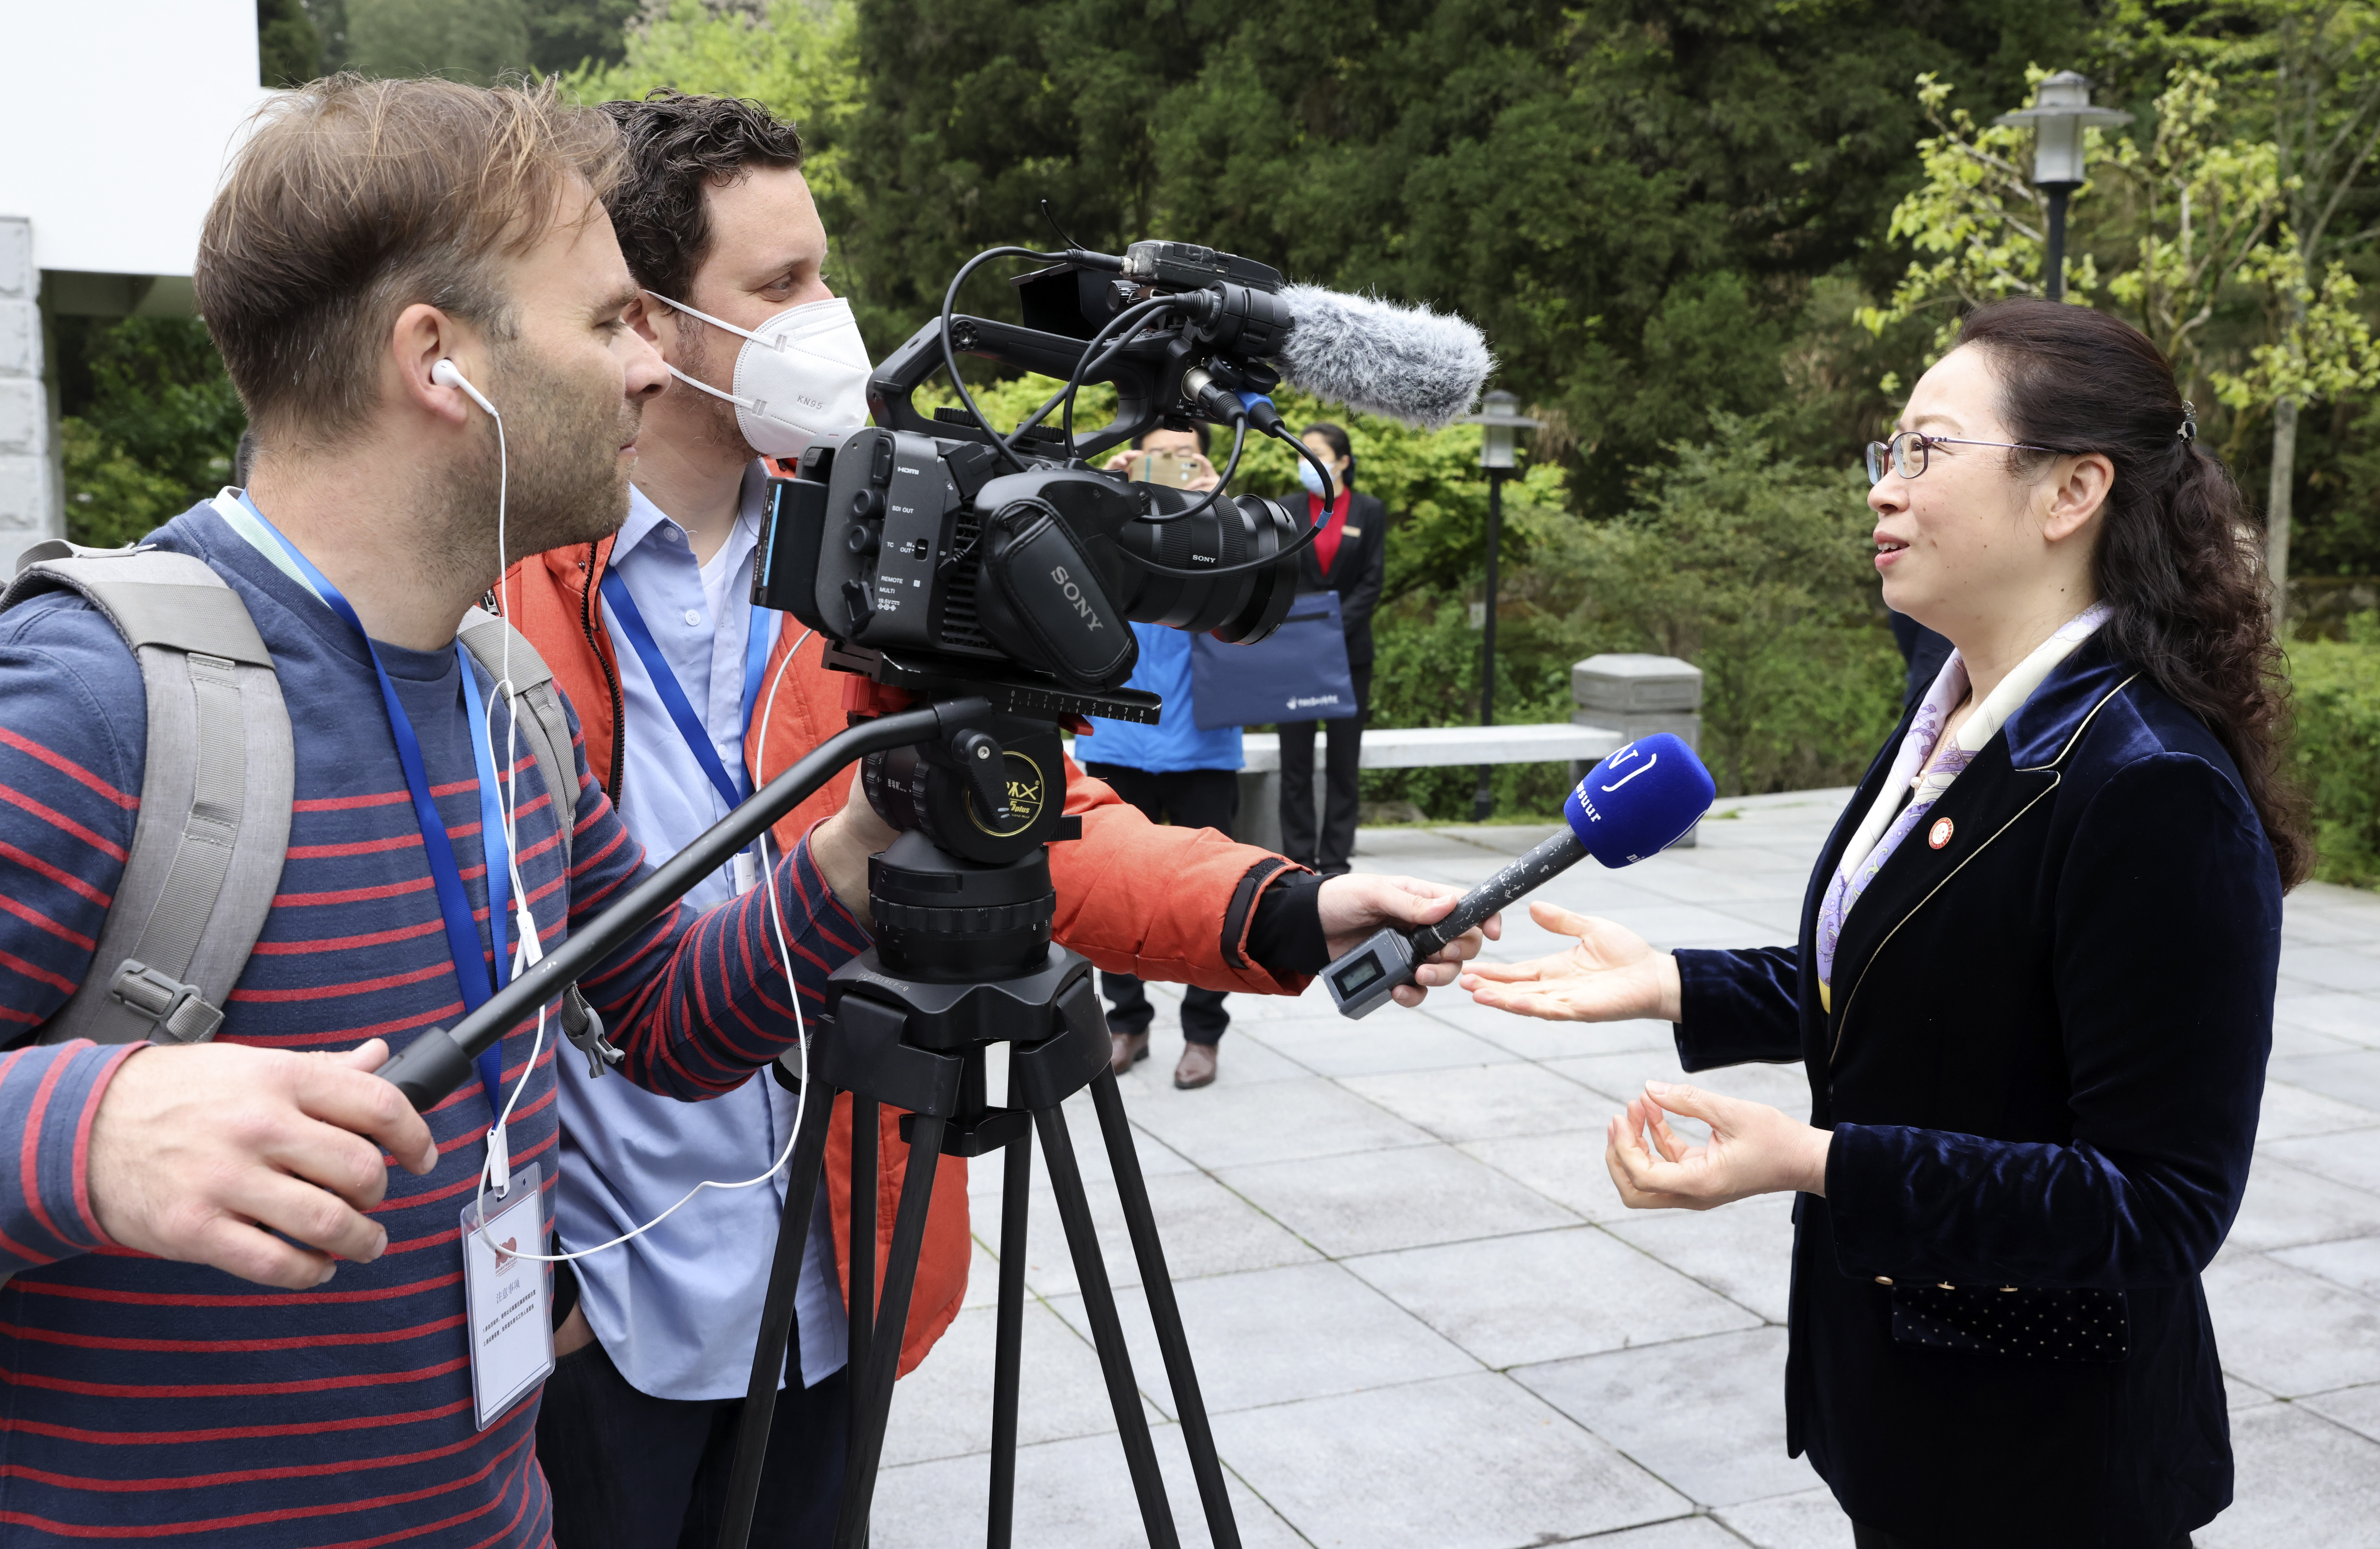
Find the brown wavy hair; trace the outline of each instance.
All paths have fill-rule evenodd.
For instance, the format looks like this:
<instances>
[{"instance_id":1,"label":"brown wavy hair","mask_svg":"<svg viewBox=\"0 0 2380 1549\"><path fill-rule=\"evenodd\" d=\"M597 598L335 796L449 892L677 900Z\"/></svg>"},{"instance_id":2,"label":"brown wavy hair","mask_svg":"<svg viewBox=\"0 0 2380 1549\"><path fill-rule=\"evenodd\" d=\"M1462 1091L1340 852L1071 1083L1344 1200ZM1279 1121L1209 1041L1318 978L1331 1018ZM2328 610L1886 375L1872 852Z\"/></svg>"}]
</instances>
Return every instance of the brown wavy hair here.
<instances>
[{"instance_id":1,"label":"brown wavy hair","mask_svg":"<svg viewBox=\"0 0 2380 1549\"><path fill-rule=\"evenodd\" d=\"M2199 444L2169 362L2150 340L2122 321L2089 308L2020 297L1983 307L1963 321L1960 342L1984 349L2002 389L2001 412L2011 437L2064 453L2101 453L2115 467L2094 565L2098 596L2114 610L2106 630L2110 647L2208 726L2229 753L2271 843L2285 888L2308 877L2315 857L2304 798L2285 769L2291 708L2283 652L2274 635L2260 526L2222 461ZM2039 466L2046 454L2010 453L2012 458Z\"/></svg>"},{"instance_id":2,"label":"brown wavy hair","mask_svg":"<svg viewBox=\"0 0 2380 1549\"><path fill-rule=\"evenodd\" d=\"M276 96L255 115L255 128L206 215L192 279L200 309L261 444L334 444L369 418L378 389L377 362L395 317L408 305L424 302L477 324L500 342L514 335L514 319L500 260L528 251L557 221L600 218L600 204L574 212L562 197L579 182L600 199L621 175L621 138L606 115L561 102L552 82L488 90L438 79L370 80L341 74Z\"/></svg>"}]
</instances>

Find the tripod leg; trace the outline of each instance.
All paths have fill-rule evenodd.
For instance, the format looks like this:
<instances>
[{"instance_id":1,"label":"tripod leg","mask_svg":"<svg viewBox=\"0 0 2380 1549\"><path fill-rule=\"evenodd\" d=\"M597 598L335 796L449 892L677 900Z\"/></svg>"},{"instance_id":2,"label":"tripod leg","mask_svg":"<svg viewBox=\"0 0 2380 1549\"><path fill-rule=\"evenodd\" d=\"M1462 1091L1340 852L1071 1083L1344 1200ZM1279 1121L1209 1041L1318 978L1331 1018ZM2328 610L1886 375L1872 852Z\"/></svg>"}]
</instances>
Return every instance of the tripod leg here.
<instances>
[{"instance_id":1,"label":"tripod leg","mask_svg":"<svg viewBox=\"0 0 2380 1549\"><path fill-rule=\"evenodd\" d=\"M855 1093L852 1097L851 1146L849 1189L850 1237L848 1275L847 1362L851 1434L856 1434L865 1405L866 1381L874 1313L879 1172L879 1105L876 1099Z\"/></svg>"},{"instance_id":2,"label":"tripod leg","mask_svg":"<svg viewBox=\"0 0 2380 1549\"><path fill-rule=\"evenodd\" d=\"M1010 1549L1013 1526L1019 1386L1031 1168L1032 1135L1028 1130L1007 1145L1003 1179L992 1421L991 1473L988 1549Z\"/></svg>"},{"instance_id":3,"label":"tripod leg","mask_svg":"<svg viewBox=\"0 0 2380 1549\"><path fill-rule=\"evenodd\" d=\"M757 1505L778 1387L793 1330L801 1266L810 1228L812 1204L818 1195L835 1093L814 1079L802 1115L743 1412L717 1549L746 1549Z\"/></svg>"},{"instance_id":4,"label":"tripod leg","mask_svg":"<svg viewBox=\"0 0 2380 1549\"><path fill-rule=\"evenodd\" d=\"M835 1539L837 1549L863 1549L900 1355L946 1119L920 1114L914 1116L905 1172L876 1327L870 1337L870 1363L863 1373L867 1395L850 1441L844 1495Z\"/></svg>"},{"instance_id":5,"label":"tripod leg","mask_svg":"<svg viewBox=\"0 0 2380 1549\"><path fill-rule=\"evenodd\" d=\"M1102 1070L1090 1087L1119 1193L1214 1548L1239 1549L1240 1540L1146 1187L1113 1071Z\"/></svg>"},{"instance_id":6,"label":"tripod leg","mask_svg":"<svg viewBox=\"0 0 2380 1549\"><path fill-rule=\"evenodd\" d=\"M1034 1110L1056 1199L1124 1448L1128 1468L1152 1549L1178 1549L1179 1542L1127 1351L1112 1291L1107 1277L1078 1166L1062 1109L1054 1107ZM1113 1085L1112 1072L1102 1071L1101 1079Z\"/></svg>"}]
</instances>

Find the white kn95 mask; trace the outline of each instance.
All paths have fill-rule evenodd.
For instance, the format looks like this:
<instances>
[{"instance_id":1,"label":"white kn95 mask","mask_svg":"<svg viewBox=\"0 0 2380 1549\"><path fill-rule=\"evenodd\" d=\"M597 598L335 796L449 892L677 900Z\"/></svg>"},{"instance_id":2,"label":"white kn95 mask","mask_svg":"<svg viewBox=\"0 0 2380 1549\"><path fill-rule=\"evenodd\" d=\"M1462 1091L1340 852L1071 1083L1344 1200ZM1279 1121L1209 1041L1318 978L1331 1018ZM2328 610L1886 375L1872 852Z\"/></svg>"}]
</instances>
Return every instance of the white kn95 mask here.
<instances>
[{"instance_id":1,"label":"white kn95 mask","mask_svg":"<svg viewBox=\"0 0 2380 1549\"><path fill-rule=\"evenodd\" d=\"M756 331L745 329L652 292L647 293L678 310L746 340L737 355L732 393L722 392L670 366L671 374L686 385L735 405L739 429L757 454L777 457L798 456L820 434L864 425L867 416L866 388L873 368L847 300L839 296L799 305L768 318Z\"/></svg>"}]
</instances>

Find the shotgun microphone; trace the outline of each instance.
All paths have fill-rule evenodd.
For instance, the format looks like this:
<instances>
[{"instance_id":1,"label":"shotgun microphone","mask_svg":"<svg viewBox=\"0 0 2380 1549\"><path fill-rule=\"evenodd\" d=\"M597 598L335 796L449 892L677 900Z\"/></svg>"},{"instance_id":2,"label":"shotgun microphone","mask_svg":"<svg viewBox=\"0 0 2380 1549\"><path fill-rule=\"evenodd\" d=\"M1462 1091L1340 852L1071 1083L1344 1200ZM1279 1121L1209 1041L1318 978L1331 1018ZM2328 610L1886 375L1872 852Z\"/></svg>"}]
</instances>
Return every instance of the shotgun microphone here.
<instances>
[{"instance_id":1,"label":"shotgun microphone","mask_svg":"<svg viewBox=\"0 0 2380 1549\"><path fill-rule=\"evenodd\" d=\"M1415 968L1458 937L1589 855L1615 870L1656 853L1679 839L1706 813L1716 796L1715 782L1689 747L1674 735L1660 732L1628 744L1597 765L1564 800L1565 828L1467 893L1443 920L1407 933L1390 926L1328 965L1323 975L1340 1012L1358 1020L1389 1001L1393 988L1413 982Z\"/></svg>"},{"instance_id":2,"label":"shotgun microphone","mask_svg":"<svg viewBox=\"0 0 2380 1549\"><path fill-rule=\"evenodd\" d=\"M1463 318L1298 283L1279 293L1294 323L1270 356L1285 381L1323 399L1435 431L1471 410L1496 362L1481 331Z\"/></svg>"}]
</instances>

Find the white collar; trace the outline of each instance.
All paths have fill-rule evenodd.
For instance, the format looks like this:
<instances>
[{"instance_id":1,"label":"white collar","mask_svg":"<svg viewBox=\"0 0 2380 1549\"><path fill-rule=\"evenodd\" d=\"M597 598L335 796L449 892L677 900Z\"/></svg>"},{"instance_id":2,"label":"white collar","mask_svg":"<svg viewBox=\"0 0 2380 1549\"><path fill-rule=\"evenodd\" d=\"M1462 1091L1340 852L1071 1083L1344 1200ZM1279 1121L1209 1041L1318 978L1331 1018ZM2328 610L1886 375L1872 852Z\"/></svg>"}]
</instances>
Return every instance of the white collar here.
<instances>
[{"instance_id":1,"label":"white collar","mask_svg":"<svg viewBox=\"0 0 2380 1549\"><path fill-rule=\"evenodd\" d=\"M1850 877L1866 862L1900 810L1903 792L1921 786L1912 801L1938 795L1950 785L1969 759L1960 757L1949 768L1932 768L1938 746L1938 730L1967 695L1971 684L1961 656L1954 649L1925 695L1896 755L1892 769L1843 854L1837 870ZM1971 713L1952 739L1952 746L1970 756L1984 748L2063 660L2084 643L2113 614L2110 605L2098 601L2070 620L2025 657Z\"/></svg>"}]
</instances>

